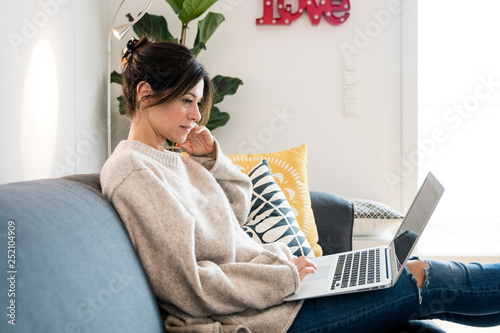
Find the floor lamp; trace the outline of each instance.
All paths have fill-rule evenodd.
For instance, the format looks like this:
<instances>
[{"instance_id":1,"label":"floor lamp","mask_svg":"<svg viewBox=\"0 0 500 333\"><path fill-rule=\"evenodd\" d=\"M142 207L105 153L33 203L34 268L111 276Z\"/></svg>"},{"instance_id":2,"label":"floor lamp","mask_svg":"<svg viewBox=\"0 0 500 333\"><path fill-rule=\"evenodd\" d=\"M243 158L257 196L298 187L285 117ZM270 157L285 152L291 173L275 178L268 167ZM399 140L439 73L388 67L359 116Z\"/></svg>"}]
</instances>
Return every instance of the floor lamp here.
<instances>
[{"instance_id":1,"label":"floor lamp","mask_svg":"<svg viewBox=\"0 0 500 333\"><path fill-rule=\"evenodd\" d=\"M109 30L108 33L108 68L106 80L107 80L107 144L108 158L111 154L111 82L110 78L111 72L111 36L112 32L117 39L122 40L127 33L133 26L134 24L140 20L149 9L153 1L154 0L150 0L149 3L144 11L142 11L136 19L129 23L115 28L114 26L116 18L121 7L126 0L121 0L121 1L116 11Z\"/></svg>"}]
</instances>

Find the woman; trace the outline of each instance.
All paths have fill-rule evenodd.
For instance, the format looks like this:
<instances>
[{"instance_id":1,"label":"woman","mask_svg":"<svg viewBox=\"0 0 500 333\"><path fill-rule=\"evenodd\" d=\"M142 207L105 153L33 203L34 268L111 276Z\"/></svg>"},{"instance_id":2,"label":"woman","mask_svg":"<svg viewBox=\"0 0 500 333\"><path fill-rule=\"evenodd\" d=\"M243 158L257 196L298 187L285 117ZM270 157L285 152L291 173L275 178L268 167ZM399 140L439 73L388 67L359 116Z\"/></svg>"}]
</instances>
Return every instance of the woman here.
<instances>
[{"instance_id":1,"label":"woman","mask_svg":"<svg viewBox=\"0 0 500 333\"><path fill-rule=\"evenodd\" d=\"M307 275L315 272L316 266L304 257L294 258L287 247L281 244L258 245L240 229L249 213L251 187L249 179L224 156L218 144L204 124L211 106L212 89L208 74L185 47L172 43L154 43L148 38L130 40L122 56L123 88L127 115L131 122L128 140L121 142L103 168L101 178L104 194L110 199L123 221L148 277L161 308L166 314L165 325L169 331L280 332L304 332L316 330L346 332L383 332L410 319L433 317L474 325L500 325L500 300L499 295L500 269L498 265L485 266L435 262L409 261L407 272L394 287L385 290L284 303L281 299L297 290L301 280ZM165 139L176 142L188 155L164 150Z\"/></svg>"}]
</instances>

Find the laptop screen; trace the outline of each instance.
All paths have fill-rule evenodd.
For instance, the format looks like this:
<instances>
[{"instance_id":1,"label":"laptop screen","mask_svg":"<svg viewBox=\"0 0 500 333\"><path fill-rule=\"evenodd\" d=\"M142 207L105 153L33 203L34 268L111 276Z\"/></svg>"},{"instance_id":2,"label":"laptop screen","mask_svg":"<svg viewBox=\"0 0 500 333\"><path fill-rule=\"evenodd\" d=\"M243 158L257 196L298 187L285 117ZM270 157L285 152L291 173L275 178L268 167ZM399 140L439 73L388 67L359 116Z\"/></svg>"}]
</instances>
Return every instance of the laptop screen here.
<instances>
[{"instance_id":1,"label":"laptop screen","mask_svg":"<svg viewBox=\"0 0 500 333\"><path fill-rule=\"evenodd\" d=\"M418 240L439 201L444 191L443 187L434 176L432 173L429 173L416 196L390 246L396 258L396 262L393 268L393 272L394 282L399 277Z\"/></svg>"}]
</instances>

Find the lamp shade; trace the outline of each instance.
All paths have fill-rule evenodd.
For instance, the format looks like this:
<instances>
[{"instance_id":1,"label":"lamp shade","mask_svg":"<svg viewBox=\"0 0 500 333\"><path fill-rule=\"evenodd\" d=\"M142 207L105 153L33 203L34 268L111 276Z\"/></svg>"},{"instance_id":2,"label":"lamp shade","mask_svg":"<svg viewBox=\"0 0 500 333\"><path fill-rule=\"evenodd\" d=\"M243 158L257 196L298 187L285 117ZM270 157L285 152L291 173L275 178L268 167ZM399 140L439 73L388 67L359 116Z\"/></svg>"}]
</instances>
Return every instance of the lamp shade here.
<instances>
[{"instance_id":1,"label":"lamp shade","mask_svg":"<svg viewBox=\"0 0 500 333\"><path fill-rule=\"evenodd\" d=\"M154 0L150 0L145 10L140 13L133 21L121 26L115 28L113 27L116 17L117 14L120 8L124 1L125 0L122 0L118 8L112 23L112 29L114 36L120 40L124 39L123 38L134 24L136 24L145 14L149 9L150 8L153 1Z\"/></svg>"},{"instance_id":2,"label":"lamp shade","mask_svg":"<svg viewBox=\"0 0 500 333\"><path fill-rule=\"evenodd\" d=\"M132 24L127 24L125 25L111 29L114 35L117 39L122 40L123 38L128 32L132 27Z\"/></svg>"}]
</instances>

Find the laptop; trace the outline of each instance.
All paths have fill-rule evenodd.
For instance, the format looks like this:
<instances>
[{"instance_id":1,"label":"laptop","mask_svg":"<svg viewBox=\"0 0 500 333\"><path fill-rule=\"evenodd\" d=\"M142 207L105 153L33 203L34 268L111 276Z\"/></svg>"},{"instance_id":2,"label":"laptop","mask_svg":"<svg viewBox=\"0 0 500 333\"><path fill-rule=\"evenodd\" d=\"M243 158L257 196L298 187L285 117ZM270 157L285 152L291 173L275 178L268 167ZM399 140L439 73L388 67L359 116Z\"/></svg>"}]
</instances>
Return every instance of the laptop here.
<instances>
[{"instance_id":1,"label":"laptop","mask_svg":"<svg viewBox=\"0 0 500 333\"><path fill-rule=\"evenodd\" d=\"M288 301L332 295L374 290L391 287L395 284L404 269L405 265L417 243L419 238L427 224L444 191L443 187L433 174L429 172L400 226L389 246L382 246L318 257L312 259L317 266L317 270L314 274L310 274L305 277L297 291L283 300Z\"/></svg>"}]
</instances>

